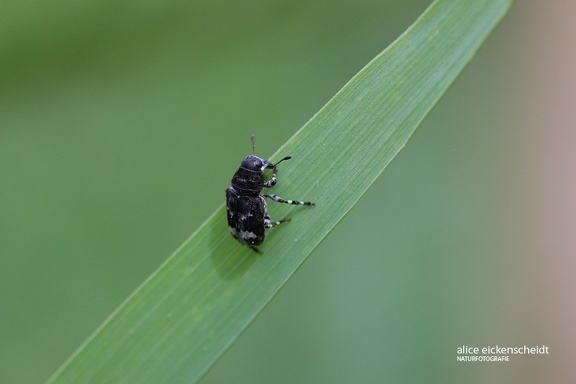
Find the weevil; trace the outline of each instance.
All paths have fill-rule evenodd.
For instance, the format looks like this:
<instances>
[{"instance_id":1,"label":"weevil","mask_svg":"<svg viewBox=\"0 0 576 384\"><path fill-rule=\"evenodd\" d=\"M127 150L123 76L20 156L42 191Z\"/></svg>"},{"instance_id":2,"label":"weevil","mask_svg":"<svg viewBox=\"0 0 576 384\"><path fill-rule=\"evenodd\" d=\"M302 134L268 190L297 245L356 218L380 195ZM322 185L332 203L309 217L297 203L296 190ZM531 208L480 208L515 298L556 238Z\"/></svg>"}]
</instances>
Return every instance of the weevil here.
<instances>
[{"instance_id":1,"label":"weevil","mask_svg":"<svg viewBox=\"0 0 576 384\"><path fill-rule=\"evenodd\" d=\"M227 216L229 232L241 243L245 244L257 253L261 253L257 246L263 244L266 229L274 227L290 220L289 218L284 218L273 222L267 212L266 199L286 204L312 206L316 204L309 201L302 201L285 199L273 194L262 194L263 188L272 188L277 182L277 165L283 161L291 159L291 156L287 156L275 163L257 156L254 148L255 136L251 135L253 153L248 155L243 159L239 168L234 175L231 181L231 187L226 189ZM265 182L264 169L272 169L271 179Z\"/></svg>"}]
</instances>

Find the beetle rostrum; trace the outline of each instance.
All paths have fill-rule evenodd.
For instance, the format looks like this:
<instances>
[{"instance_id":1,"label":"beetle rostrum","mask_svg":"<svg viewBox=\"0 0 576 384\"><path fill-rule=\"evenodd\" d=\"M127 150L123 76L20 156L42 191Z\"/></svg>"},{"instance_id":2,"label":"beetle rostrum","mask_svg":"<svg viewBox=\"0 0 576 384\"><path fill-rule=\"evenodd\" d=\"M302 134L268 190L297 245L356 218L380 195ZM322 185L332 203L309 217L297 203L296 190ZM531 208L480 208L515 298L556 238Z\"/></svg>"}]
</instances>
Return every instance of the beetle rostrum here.
<instances>
[{"instance_id":1,"label":"beetle rostrum","mask_svg":"<svg viewBox=\"0 0 576 384\"><path fill-rule=\"evenodd\" d=\"M304 205L311 206L316 204L309 201L301 201L285 199L273 194L261 194L263 188L272 188L277 182L277 165L283 161L291 159L291 156L287 156L275 163L259 157L252 153L243 159L239 168L232 178L231 185L226 191L227 215L229 231L240 243L245 244L257 253L261 253L256 246L263 243L266 229L272 228L291 219L285 218L273 222L267 212L266 198L276 202L295 205ZM265 181L264 169L273 169L270 180ZM252 144L254 153L254 135L252 135Z\"/></svg>"}]
</instances>

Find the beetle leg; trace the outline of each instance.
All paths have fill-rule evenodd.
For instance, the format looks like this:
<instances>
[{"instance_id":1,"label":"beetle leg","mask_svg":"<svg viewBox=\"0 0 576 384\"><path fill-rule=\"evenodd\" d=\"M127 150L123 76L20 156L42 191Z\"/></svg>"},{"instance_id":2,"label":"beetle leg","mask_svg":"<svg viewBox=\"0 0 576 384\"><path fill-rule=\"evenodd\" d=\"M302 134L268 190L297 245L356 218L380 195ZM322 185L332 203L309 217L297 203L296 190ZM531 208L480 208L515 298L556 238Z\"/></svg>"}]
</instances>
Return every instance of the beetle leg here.
<instances>
[{"instance_id":1,"label":"beetle leg","mask_svg":"<svg viewBox=\"0 0 576 384\"><path fill-rule=\"evenodd\" d=\"M308 206L315 205L315 203L308 201L301 201L284 199L278 196L273 194L268 194L270 195L262 195L266 198L269 198L274 201L276 202L288 204L297 205L306 205Z\"/></svg>"},{"instance_id":2,"label":"beetle leg","mask_svg":"<svg viewBox=\"0 0 576 384\"><path fill-rule=\"evenodd\" d=\"M264 187L270 188L271 187L275 185L277 181L276 179L277 175L277 165L282 162L282 161L291 159L293 157L289 156L286 156L279 161L274 164L273 165L273 171L271 179L268 182L264 183Z\"/></svg>"},{"instance_id":3,"label":"beetle leg","mask_svg":"<svg viewBox=\"0 0 576 384\"><path fill-rule=\"evenodd\" d=\"M276 226L287 221L291 221L290 220L289 218L284 218L278 221L272 221L269 215L266 214L264 218L264 227L267 228L271 228Z\"/></svg>"},{"instance_id":4,"label":"beetle leg","mask_svg":"<svg viewBox=\"0 0 576 384\"><path fill-rule=\"evenodd\" d=\"M259 249L252 245L249 245L247 246L255 252L261 255L262 253Z\"/></svg>"},{"instance_id":5,"label":"beetle leg","mask_svg":"<svg viewBox=\"0 0 576 384\"><path fill-rule=\"evenodd\" d=\"M277 178L276 180L277 174L277 170L276 166L274 166L272 175L270 180L269 181L264 183L264 187L265 187L269 188L273 186L277 183Z\"/></svg>"}]
</instances>

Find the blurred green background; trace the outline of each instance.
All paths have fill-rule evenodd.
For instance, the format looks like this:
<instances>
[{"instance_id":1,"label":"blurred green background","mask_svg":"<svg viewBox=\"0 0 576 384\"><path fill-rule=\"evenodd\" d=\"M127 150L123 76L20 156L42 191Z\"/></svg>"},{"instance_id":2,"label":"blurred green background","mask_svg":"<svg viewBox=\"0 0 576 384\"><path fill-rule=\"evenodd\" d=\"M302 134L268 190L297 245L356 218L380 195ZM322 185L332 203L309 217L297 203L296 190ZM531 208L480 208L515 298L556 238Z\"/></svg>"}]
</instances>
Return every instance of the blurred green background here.
<instances>
[{"instance_id":1,"label":"blurred green background","mask_svg":"<svg viewBox=\"0 0 576 384\"><path fill-rule=\"evenodd\" d=\"M146 277L223 202L224 192L241 158L251 150L249 134L257 134L257 152L264 157L274 152L364 65L404 31L430 3L424 0L252 1L245 2L123 1L43 1L1 2L0 37L0 383L42 383ZM576 6L570 1L545 2L526 0L519 2L393 164L359 204L333 232L204 379L202 383L378 383L382 382L473 383L576 383L574 322L576 197L574 139ZM456 348L461 345L549 345L551 356L513 356L509 363L457 363Z\"/></svg>"}]
</instances>

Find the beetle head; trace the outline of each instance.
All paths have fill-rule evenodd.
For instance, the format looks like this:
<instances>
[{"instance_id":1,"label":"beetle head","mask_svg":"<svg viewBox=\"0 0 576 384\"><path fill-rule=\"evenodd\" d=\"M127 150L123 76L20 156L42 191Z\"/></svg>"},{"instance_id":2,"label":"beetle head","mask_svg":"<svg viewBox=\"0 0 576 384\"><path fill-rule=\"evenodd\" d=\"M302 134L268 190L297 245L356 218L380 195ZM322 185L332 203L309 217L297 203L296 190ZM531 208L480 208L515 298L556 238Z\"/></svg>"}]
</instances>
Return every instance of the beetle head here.
<instances>
[{"instance_id":1,"label":"beetle head","mask_svg":"<svg viewBox=\"0 0 576 384\"><path fill-rule=\"evenodd\" d=\"M271 169L274 168L274 164L273 164L267 160L261 158L255 155L248 155L242 160L241 167L249 170L256 171L263 171L267 168Z\"/></svg>"}]
</instances>

